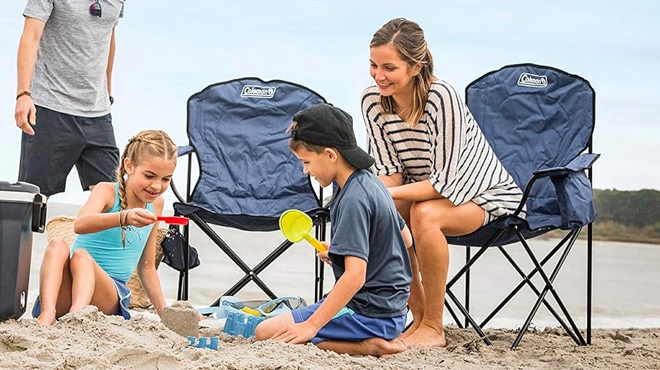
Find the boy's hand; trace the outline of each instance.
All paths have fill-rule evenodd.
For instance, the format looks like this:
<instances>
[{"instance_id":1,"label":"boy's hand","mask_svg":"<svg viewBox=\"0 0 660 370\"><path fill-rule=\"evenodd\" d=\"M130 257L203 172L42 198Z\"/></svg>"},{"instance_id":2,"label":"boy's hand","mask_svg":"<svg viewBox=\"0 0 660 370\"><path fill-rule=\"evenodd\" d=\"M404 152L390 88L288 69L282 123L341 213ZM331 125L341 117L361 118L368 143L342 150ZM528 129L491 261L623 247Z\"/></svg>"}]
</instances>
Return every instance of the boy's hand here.
<instances>
[{"instance_id":1,"label":"boy's hand","mask_svg":"<svg viewBox=\"0 0 660 370\"><path fill-rule=\"evenodd\" d=\"M143 227L152 224L157 221L157 217L154 214L147 210L142 208L132 208L127 210L126 219L126 224L138 227Z\"/></svg>"},{"instance_id":2,"label":"boy's hand","mask_svg":"<svg viewBox=\"0 0 660 370\"><path fill-rule=\"evenodd\" d=\"M304 322L300 323L287 326L281 329L273 335L272 339L276 341L287 343L296 344L301 344L309 342L317 333L318 329L308 322Z\"/></svg>"},{"instance_id":3,"label":"boy's hand","mask_svg":"<svg viewBox=\"0 0 660 370\"><path fill-rule=\"evenodd\" d=\"M330 243L325 241L321 241L320 243L326 247L326 251L324 252L319 252L315 255L319 258L324 262L329 265L332 266L332 263L328 256L328 252L330 247Z\"/></svg>"}]
</instances>

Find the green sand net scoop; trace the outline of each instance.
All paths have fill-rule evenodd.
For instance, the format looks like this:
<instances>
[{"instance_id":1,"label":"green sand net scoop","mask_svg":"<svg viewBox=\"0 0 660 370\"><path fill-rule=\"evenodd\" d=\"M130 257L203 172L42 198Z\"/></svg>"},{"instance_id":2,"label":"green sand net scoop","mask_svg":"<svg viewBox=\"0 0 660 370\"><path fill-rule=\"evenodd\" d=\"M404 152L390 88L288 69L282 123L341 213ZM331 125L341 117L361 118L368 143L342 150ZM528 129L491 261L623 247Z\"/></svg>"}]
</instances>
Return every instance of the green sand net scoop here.
<instances>
[{"instance_id":1,"label":"green sand net scoop","mask_svg":"<svg viewBox=\"0 0 660 370\"><path fill-rule=\"evenodd\" d=\"M317 251L322 252L328 251L327 250L324 245L311 235L310 232L313 227L313 220L305 213L295 209L291 209L282 213L279 220L279 225L282 232L290 242L295 243L302 241L304 239L308 241Z\"/></svg>"}]
</instances>

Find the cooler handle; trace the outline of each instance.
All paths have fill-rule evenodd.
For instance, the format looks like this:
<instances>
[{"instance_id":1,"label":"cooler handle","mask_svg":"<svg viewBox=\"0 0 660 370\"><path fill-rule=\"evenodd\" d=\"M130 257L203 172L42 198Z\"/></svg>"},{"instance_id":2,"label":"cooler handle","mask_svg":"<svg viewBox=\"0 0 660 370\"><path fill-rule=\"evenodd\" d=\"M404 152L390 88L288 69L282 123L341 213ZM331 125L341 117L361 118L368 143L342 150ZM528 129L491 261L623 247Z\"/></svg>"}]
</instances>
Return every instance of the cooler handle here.
<instances>
[{"instance_id":1,"label":"cooler handle","mask_svg":"<svg viewBox=\"0 0 660 370\"><path fill-rule=\"evenodd\" d=\"M41 194L35 194L33 202L32 228L32 231L42 233L45 231L45 227L47 215L47 210L46 197Z\"/></svg>"}]
</instances>

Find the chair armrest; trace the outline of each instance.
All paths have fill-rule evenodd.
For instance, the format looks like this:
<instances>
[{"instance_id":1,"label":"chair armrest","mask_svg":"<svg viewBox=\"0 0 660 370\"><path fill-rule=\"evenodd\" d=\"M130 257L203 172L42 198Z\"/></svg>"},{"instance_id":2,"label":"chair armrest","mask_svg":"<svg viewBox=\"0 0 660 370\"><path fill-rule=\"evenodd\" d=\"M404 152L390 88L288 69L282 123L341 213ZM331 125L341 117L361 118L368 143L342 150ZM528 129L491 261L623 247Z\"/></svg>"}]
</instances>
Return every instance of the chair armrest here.
<instances>
[{"instance_id":1,"label":"chair armrest","mask_svg":"<svg viewBox=\"0 0 660 370\"><path fill-rule=\"evenodd\" d=\"M192 146L188 145L189 146L179 146L177 149L178 153L177 156L179 157L190 154L191 153L195 150L194 149Z\"/></svg>"},{"instance_id":2,"label":"chair armrest","mask_svg":"<svg viewBox=\"0 0 660 370\"><path fill-rule=\"evenodd\" d=\"M591 167L594 162L600 157L600 154L586 153L576 157L565 166L549 168L533 172L533 175L527 184L525 189L519 206L513 215L518 216L522 210L527 201L528 196L535 181L541 178L548 177L565 176L569 173L582 171Z\"/></svg>"},{"instance_id":3,"label":"chair armrest","mask_svg":"<svg viewBox=\"0 0 660 370\"><path fill-rule=\"evenodd\" d=\"M600 154L583 154L576 157L570 162L566 165L562 167L557 167L549 168L533 172L533 178L537 178L558 176L562 176L567 174L571 172L577 172L582 171L591 167L594 162L599 158Z\"/></svg>"}]
</instances>

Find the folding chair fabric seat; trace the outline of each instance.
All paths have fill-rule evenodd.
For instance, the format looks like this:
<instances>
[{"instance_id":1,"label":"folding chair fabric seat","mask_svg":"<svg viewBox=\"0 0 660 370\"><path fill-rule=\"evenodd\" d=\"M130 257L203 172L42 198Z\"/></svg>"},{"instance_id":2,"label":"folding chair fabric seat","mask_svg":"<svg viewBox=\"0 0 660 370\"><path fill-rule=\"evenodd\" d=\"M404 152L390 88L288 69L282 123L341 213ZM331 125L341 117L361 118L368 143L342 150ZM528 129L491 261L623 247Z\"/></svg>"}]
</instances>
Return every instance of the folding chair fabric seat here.
<instances>
[{"instance_id":1,"label":"folding chair fabric seat","mask_svg":"<svg viewBox=\"0 0 660 370\"><path fill-rule=\"evenodd\" d=\"M447 284L447 295L465 317L466 325L471 325L486 343L491 344L481 329L524 285L530 286L538 298L512 346L518 345L540 305L544 304L578 344L589 344L591 339L591 255L592 251L591 224L595 218L591 181L591 166L599 155L592 153L592 138L595 122L595 92L587 80L555 68L528 63L507 66L485 74L466 87L466 102L489 143L504 166L524 192L521 204L516 213L496 220L468 235L447 238L451 245L467 246L466 263ZM524 279L514 290L481 324L477 324L469 313L469 270L489 247L497 247ZM587 341L583 339L574 321L556 292L553 283L583 226L588 226L587 305ZM555 229L566 230L567 234L551 252L543 258L536 257L526 241ZM535 268L526 275L502 247L516 242L522 243ZM450 289L464 274L466 278L464 306ZM563 247L563 251L551 274L544 273L543 266ZM565 317L565 322L545 298L550 291ZM531 277L537 273L543 278L544 287L540 290L532 284ZM459 326L463 326L447 301L449 311ZM470 255L470 246L481 247L474 257ZM525 218L519 217L524 205L526 214Z\"/></svg>"},{"instance_id":2,"label":"folding chair fabric seat","mask_svg":"<svg viewBox=\"0 0 660 370\"><path fill-rule=\"evenodd\" d=\"M279 229L279 215L287 209L294 208L308 212L319 228L317 237L323 238L328 213L321 205L322 194L316 194L307 175L303 174L302 163L289 151L288 142L290 135L286 131L295 113L301 110L326 101L322 96L303 86L283 80L264 81L253 76L210 85L188 99L187 133L190 145L179 148L179 156L189 155L186 195L181 195L173 184L173 189L179 201L174 206L176 214L187 216L243 270L246 276L222 295L233 295L252 280L272 299L277 297L257 275L292 245L286 239L261 262L251 269L209 225L224 226L246 231L273 231ZM179 299L188 299L188 271L183 271L180 276ZM192 178L191 166L193 153L199 165L199 173L194 187L190 189ZM322 265L317 262L317 290L322 289ZM190 228L184 227L184 244L188 245Z\"/></svg>"}]
</instances>

